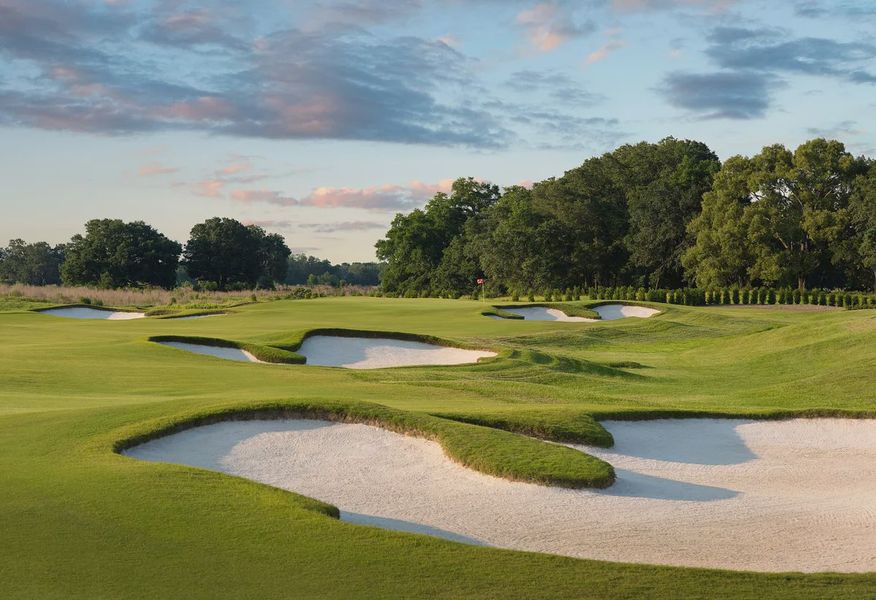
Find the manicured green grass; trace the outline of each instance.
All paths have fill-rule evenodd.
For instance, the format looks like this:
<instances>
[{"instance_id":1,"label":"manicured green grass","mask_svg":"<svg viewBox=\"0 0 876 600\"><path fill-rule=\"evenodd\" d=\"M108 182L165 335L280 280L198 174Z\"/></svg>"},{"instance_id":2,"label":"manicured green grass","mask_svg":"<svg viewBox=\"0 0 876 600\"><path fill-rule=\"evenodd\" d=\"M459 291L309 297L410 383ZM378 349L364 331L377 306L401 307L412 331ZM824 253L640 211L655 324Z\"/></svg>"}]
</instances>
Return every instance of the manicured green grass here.
<instances>
[{"instance_id":1,"label":"manicured green grass","mask_svg":"<svg viewBox=\"0 0 876 600\"><path fill-rule=\"evenodd\" d=\"M0 303L0 403L0 598L312 597L349 598L625 598L634 597L859 598L876 596L876 574L777 575L609 563L461 545L433 538L352 525L335 519L332 506L242 479L183 466L140 462L114 452L139 437L226 416L304 414L368 422L436 439L451 457L474 468L504 476L534 479L552 471L561 485L582 476L582 454L521 435L605 445L612 441L592 417L634 418L705 414L779 417L797 414L876 416L876 315L872 310L813 313L748 308L663 306L660 317L596 323L563 323L489 319L481 315L487 305L475 301L356 298L264 302L239 307L224 317L190 320L85 321L29 312L36 304L17 299ZM239 363L169 349L148 341L151 336L180 336L232 340L246 347L286 347L314 328L397 332L440 338L448 343L501 350L500 357L475 365L355 371L335 368Z\"/></svg>"}]
</instances>

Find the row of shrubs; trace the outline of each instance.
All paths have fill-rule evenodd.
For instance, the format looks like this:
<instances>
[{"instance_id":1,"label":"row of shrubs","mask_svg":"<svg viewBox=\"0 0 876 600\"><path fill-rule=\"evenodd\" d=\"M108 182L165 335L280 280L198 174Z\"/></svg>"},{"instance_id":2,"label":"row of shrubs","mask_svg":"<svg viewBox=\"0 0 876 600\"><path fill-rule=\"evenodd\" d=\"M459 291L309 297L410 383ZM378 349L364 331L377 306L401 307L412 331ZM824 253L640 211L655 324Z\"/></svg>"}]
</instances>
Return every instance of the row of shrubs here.
<instances>
[{"instance_id":1,"label":"row of shrubs","mask_svg":"<svg viewBox=\"0 0 876 600\"><path fill-rule=\"evenodd\" d=\"M787 288L730 288L708 289L691 288L675 289L646 289L642 287L611 287L551 289L539 291L529 290L523 294L517 291L511 291L511 301L547 302L576 301L586 298L594 300L648 301L692 306L715 305L746 305L805 304L841 307L850 309L861 308L876 308L876 294L841 290L803 290ZM445 298L458 299L464 297L478 300L482 291L475 289L469 294L431 290L409 291L403 294L383 293L378 290L371 291L371 296L417 298ZM486 298L495 298L495 294L487 293Z\"/></svg>"},{"instance_id":2,"label":"row of shrubs","mask_svg":"<svg viewBox=\"0 0 876 600\"><path fill-rule=\"evenodd\" d=\"M671 290L624 287L596 288L588 291L591 298L605 300L651 301L694 306L709 305L742 305L805 304L849 308L876 308L876 294L870 293L839 290L803 290L787 288L779 289L762 287L745 289L735 288L706 289L688 288Z\"/></svg>"}]
</instances>

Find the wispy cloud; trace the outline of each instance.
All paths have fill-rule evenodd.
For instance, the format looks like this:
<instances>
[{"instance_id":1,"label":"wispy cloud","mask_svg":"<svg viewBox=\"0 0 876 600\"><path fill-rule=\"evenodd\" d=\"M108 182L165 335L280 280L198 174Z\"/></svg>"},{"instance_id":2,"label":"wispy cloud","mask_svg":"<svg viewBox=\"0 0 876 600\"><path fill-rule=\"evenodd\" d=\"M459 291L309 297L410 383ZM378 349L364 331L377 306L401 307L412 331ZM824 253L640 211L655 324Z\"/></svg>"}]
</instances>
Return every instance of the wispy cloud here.
<instances>
[{"instance_id":1,"label":"wispy cloud","mask_svg":"<svg viewBox=\"0 0 876 600\"><path fill-rule=\"evenodd\" d=\"M139 175L145 177L167 175L177 173L180 169L168 166L156 161L152 161L141 166L138 172Z\"/></svg>"},{"instance_id":2,"label":"wispy cloud","mask_svg":"<svg viewBox=\"0 0 876 600\"><path fill-rule=\"evenodd\" d=\"M384 230L389 226L385 223L370 221L346 221L344 222L314 223L301 223L299 227L312 230L317 233L333 233L341 231L355 231Z\"/></svg>"},{"instance_id":3,"label":"wispy cloud","mask_svg":"<svg viewBox=\"0 0 876 600\"><path fill-rule=\"evenodd\" d=\"M548 1L539 3L519 13L516 18L517 24L522 27L529 43L532 47L541 52L551 52L567 41L592 33L596 27L592 21L577 22L569 6L555 1Z\"/></svg>"},{"instance_id":4,"label":"wispy cloud","mask_svg":"<svg viewBox=\"0 0 876 600\"><path fill-rule=\"evenodd\" d=\"M411 209L422 205L438 192L449 192L453 181L449 179L431 184L415 181L405 185L388 184L363 188L335 187L319 187L304 197L296 198L275 190L258 189L254 190L234 190L230 196L232 201L248 204L261 203L285 207L295 206L329 208L352 208L377 211L390 211Z\"/></svg>"},{"instance_id":5,"label":"wispy cloud","mask_svg":"<svg viewBox=\"0 0 876 600\"><path fill-rule=\"evenodd\" d=\"M714 73L693 73L673 72L666 77L660 90L669 102L674 106L688 110L705 118L750 119L763 117L770 103L770 85L768 76L755 73L718 72Z\"/></svg>"},{"instance_id":6,"label":"wispy cloud","mask_svg":"<svg viewBox=\"0 0 876 600\"><path fill-rule=\"evenodd\" d=\"M585 61L587 65L591 65L601 61L608 57L612 53L626 46L626 42L622 36L622 30L618 28L612 28L606 32L607 41L595 51L589 53Z\"/></svg>"}]
</instances>

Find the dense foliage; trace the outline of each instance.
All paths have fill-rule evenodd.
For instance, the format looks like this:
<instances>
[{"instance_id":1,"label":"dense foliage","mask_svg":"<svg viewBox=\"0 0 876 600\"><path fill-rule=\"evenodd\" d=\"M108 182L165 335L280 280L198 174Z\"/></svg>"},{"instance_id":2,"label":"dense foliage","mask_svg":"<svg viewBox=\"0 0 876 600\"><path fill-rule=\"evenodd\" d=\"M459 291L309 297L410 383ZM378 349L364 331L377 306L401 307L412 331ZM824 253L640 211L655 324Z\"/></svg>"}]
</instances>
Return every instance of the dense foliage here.
<instances>
[{"instance_id":1,"label":"dense foliage","mask_svg":"<svg viewBox=\"0 0 876 600\"><path fill-rule=\"evenodd\" d=\"M75 235L66 247L65 258L61 267L61 276L65 285L91 285L106 288L150 286L169 288L175 285L178 260L181 249L180 244L169 239L142 221L126 223L117 219L97 219L86 222L86 235Z\"/></svg>"},{"instance_id":2,"label":"dense foliage","mask_svg":"<svg viewBox=\"0 0 876 600\"><path fill-rule=\"evenodd\" d=\"M7 248L0 248L0 281L4 281L34 285L48 285L60 283L61 279L60 266L64 259L65 245L50 246L47 242L38 242L29 244L20 239L12 239Z\"/></svg>"},{"instance_id":3,"label":"dense foliage","mask_svg":"<svg viewBox=\"0 0 876 600\"><path fill-rule=\"evenodd\" d=\"M253 225L246 226L234 219L216 217L194 226L184 252L182 263L190 277L205 285L212 284L221 290L238 287L270 286L286 277L287 258L291 252L279 234L268 234L260 227Z\"/></svg>"},{"instance_id":4,"label":"dense foliage","mask_svg":"<svg viewBox=\"0 0 876 600\"><path fill-rule=\"evenodd\" d=\"M285 283L292 285L306 284L311 285L324 285L339 286L345 284L363 286L377 286L379 282L382 265L374 262L360 262L333 264L327 260L303 254L293 254L288 259L288 267L285 279Z\"/></svg>"},{"instance_id":5,"label":"dense foliage","mask_svg":"<svg viewBox=\"0 0 876 600\"><path fill-rule=\"evenodd\" d=\"M438 194L423 209L396 216L385 238L377 243L378 257L388 262L381 285L386 293L408 296L470 293L477 279L485 276L489 292L523 295L558 289L632 286L636 288L729 287L866 288L876 283L876 170L868 159L852 157L840 142L817 139L803 144L793 153L777 144L752 157L733 156L722 165L715 154L703 143L667 138L659 142L623 146L610 153L590 159L559 177L536 183L531 189L515 186L503 189L471 179L457 179L450 195Z\"/></svg>"}]
</instances>

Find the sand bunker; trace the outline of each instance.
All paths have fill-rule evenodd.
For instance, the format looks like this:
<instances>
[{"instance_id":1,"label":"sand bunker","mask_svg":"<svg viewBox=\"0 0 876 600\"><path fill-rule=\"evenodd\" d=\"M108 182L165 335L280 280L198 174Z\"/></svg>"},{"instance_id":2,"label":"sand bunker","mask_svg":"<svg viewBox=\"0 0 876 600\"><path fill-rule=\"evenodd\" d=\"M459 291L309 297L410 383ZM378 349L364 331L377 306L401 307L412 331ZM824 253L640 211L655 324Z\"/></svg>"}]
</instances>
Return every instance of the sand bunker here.
<instances>
[{"instance_id":1,"label":"sand bunker","mask_svg":"<svg viewBox=\"0 0 876 600\"><path fill-rule=\"evenodd\" d=\"M161 341L155 343L191 352L234 361L262 363L263 361L258 360L255 356L246 350L230 347L213 346L180 342Z\"/></svg>"},{"instance_id":2,"label":"sand bunker","mask_svg":"<svg viewBox=\"0 0 876 600\"><path fill-rule=\"evenodd\" d=\"M495 352L460 349L413 341L385 338L349 337L322 335L315 335L305 339L297 352L307 358L307 365L344 367L354 369L371 369L389 367L424 365L450 365L476 363L480 358L497 356Z\"/></svg>"},{"instance_id":3,"label":"sand bunker","mask_svg":"<svg viewBox=\"0 0 876 600\"><path fill-rule=\"evenodd\" d=\"M146 313L140 312L130 312L106 310L84 307L66 307L39 311L42 313L62 317L80 319L121 320L127 320L144 318Z\"/></svg>"},{"instance_id":4,"label":"sand bunker","mask_svg":"<svg viewBox=\"0 0 876 600\"><path fill-rule=\"evenodd\" d=\"M647 318L659 313L661 311L643 306L614 304L607 304L594 307L593 310L599 314L602 320L613 320L630 317L641 318Z\"/></svg>"},{"instance_id":5,"label":"sand bunker","mask_svg":"<svg viewBox=\"0 0 876 600\"><path fill-rule=\"evenodd\" d=\"M532 306L528 307L518 307L502 308L506 312L523 316L525 320L548 321L577 322L593 322L613 320L629 317L647 318L661 311L641 306L614 304L608 304L595 307L592 309L600 315L600 319L571 316L560 310L553 308ZM493 318L501 318L494 315L487 315Z\"/></svg>"},{"instance_id":6,"label":"sand bunker","mask_svg":"<svg viewBox=\"0 0 876 600\"><path fill-rule=\"evenodd\" d=\"M516 307L512 308L503 308L504 312L520 315L526 320L543 321L583 322L597 322L598 319L570 316L560 310L546 307Z\"/></svg>"},{"instance_id":7,"label":"sand bunker","mask_svg":"<svg viewBox=\"0 0 876 600\"><path fill-rule=\"evenodd\" d=\"M192 429L131 448L127 454L141 459L185 464L226 472L314 497L340 507L344 520L446 537L465 542L607 560L767 571L834 571L859 572L876 570L876 511L872 500L876 482L876 420L823 419L776 422L701 419L604 423L618 441L614 450L585 449L615 464L619 481L606 491L570 490L507 481L472 471L447 460L438 444L364 425L305 420L227 422Z\"/></svg>"}]
</instances>

